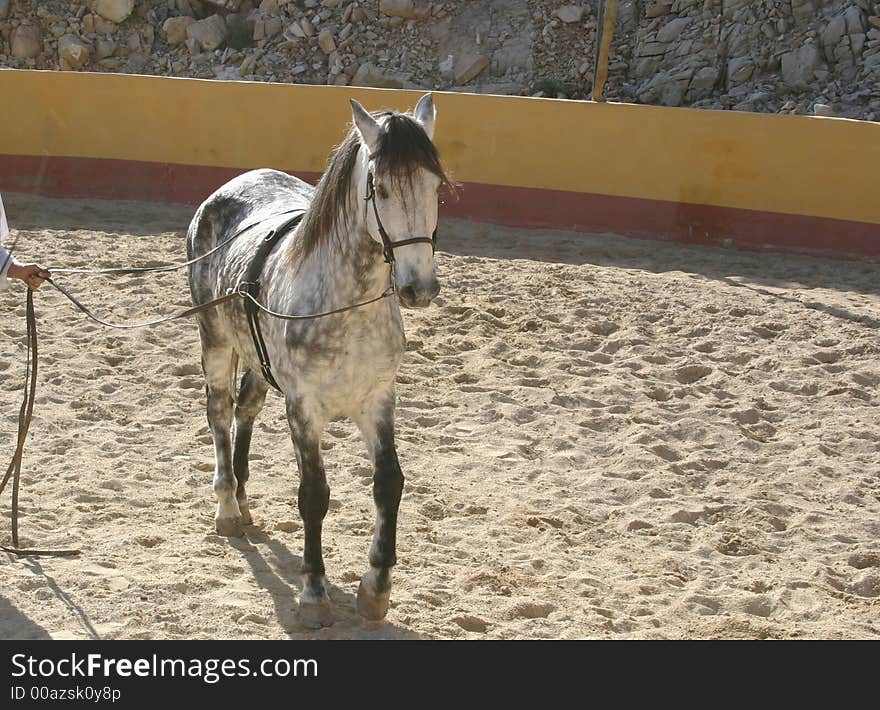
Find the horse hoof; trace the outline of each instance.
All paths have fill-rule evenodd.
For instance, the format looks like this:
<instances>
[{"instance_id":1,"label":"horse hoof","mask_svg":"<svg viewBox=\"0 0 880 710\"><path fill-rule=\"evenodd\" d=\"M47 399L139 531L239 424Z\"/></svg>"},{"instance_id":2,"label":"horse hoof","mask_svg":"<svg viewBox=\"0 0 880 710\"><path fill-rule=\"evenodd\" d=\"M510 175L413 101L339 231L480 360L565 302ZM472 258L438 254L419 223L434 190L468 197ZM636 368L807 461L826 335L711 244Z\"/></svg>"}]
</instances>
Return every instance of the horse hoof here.
<instances>
[{"instance_id":1,"label":"horse hoof","mask_svg":"<svg viewBox=\"0 0 880 710\"><path fill-rule=\"evenodd\" d=\"M253 524L253 520L248 508L247 504L243 504L239 503L239 505L241 516L241 522L243 526L248 526Z\"/></svg>"},{"instance_id":2,"label":"horse hoof","mask_svg":"<svg viewBox=\"0 0 880 710\"><path fill-rule=\"evenodd\" d=\"M364 574L360 583L357 594L357 610L360 616L371 621L378 621L384 619L388 611L390 600L390 583L383 585L379 584L375 573L371 570ZM384 589L379 590L384 585Z\"/></svg>"},{"instance_id":3,"label":"horse hoof","mask_svg":"<svg viewBox=\"0 0 880 710\"><path fill-rule=\"evenodd\" d=\"M333 612L328 598L318 602L300 601L298 615L300 624L305 627L311 629L318 629L331 626L335 621Z\"/></svg>"},{"instance_id":4,"label":"horse hoof","mask_svg":"<svg viewBox=\"0 0 880 710\"><path fill-rule=\"evenodd\" d=\"M242 518L238 515L237 517L215 518L215 525L217 534L229 537L243 537L244 533L242 525Z\"/></svg>"}]
</instances>

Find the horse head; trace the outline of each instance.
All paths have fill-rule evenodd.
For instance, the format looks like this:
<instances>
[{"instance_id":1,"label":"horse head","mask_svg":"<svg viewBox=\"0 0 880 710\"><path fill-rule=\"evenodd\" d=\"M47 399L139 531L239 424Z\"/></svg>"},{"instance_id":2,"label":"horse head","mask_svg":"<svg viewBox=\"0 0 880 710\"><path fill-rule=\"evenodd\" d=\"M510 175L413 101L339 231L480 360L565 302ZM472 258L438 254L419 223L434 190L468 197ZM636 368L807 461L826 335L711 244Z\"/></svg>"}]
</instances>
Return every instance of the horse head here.
<instances>
[{"instance_id":1,"label":"horse head","mask_svg":"<svg viewBox=\"0 0 880 710\"><path fill-rule=\"evenodd\" d=\"M401 304L407 307L426 307L440 290L433 255L438 217L438 196L441 186L447 183L436 148L432 142L436 113L431 94L427 94L419 100L412 116L394 112L369 113L356 101L352 100L353 120L362 142L357 181L359 194L365 198L365 225L370 237L382 246L386 261L391 265L393 278Z\"/></svg>"}]
</instances>

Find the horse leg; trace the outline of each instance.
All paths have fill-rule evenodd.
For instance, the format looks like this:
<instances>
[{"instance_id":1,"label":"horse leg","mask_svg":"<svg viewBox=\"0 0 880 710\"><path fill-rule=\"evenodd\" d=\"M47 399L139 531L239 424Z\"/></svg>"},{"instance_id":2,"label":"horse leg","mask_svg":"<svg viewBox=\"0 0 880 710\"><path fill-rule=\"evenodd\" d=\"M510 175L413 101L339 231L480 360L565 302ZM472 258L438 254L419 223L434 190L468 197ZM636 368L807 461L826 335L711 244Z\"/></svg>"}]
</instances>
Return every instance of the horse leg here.
<instances>
[{"instance_id":1,"label":"horse leg","mask_svg":"<svg viewBox=\"0 0 880 710\"><path fill-rule=\"evenodd\" d=\"M243 536L240 510L235 497L237 485L232 469L230 432L233 410L233 397L230 391L234 366L234 352L229 348L204 348L204 337L202 361L206 382L207 408L207 417L213 440L215 457L215 470L213 482L213 489L218 502L215 517L216 532L221 535L234 536Z\"/></svg>"},{"instance_id":2,"label":"horse leg","mask_svg":"<svg viewBox=\"0 0 880 710\"><path fill-rule=\"evenodd\" d=\"M321 542L322 523L328 509L330 492L320 452L320 432L323 427L307 415L301 399L287 397L286 408L300 476L298 495L298 506L303 523L304 547L302 570L302 589L299 602L299 618L302 625L313 628L332 625L334 619L325 585L326 581Z\"/></svg>"},{"instance_id":3,"label":"horse leg","mask_svg":"<svg viewBox=\"0 0 880 710\"><path fill-rule=\"evenodd\" d=\"M249 477L249 466L248 457L255 418L263 408L268 387L263 379L251 371L247 371L242 378L238 400L235 410L233 434L233 472L237 482L236 497L243 526L252 524L245 487Z\"/></svg>"},{"instance_id":4,"label":"horse leg","mask_svg":"<svg viewBox=\"0 0 880 710\"><path fill-rule=\"evenodd\" d=\"M358 425L367 443L374 469L373 482L373 496L377 513L373 539L369 554L370 569L362 576L357 595L357 609L360 615L369 620L380 620L387 614L391 589L391 569L396 563L396 535L398 511L404 483L404 478L398 460L394 438L393 394L389 402L387 398L374 414L362 418Z\"/></svg>"}]
</instances>

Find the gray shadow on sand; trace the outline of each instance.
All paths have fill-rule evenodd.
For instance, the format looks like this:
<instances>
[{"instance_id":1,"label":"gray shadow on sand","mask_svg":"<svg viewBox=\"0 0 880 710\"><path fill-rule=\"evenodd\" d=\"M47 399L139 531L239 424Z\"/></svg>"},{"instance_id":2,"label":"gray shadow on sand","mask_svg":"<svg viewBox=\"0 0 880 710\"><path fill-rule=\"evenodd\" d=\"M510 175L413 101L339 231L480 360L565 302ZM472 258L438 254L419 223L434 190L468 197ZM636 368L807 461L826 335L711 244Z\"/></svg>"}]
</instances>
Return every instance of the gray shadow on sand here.
<instances>
[{"instance_id":1,"label":"gray shadow on sand","mask_svg":"<svg viewBox=\"0 0 880 710\"><path fill-rule=\"evenodd\" d=\"M359 639L363 640L396 639L416 640L426 638L417 633L389 622L367 622L357 614L355 595L336 586L328 574L328 591L336 620L332 626L317 630L304 627L299 621L297 609L297 600L302 588L301 579L302 558L292 553L285 544L274 538L259 527L253 525L245 528L245 538L227 538L230 545L240 552L241 556L251 567L255 582L271 595L277 619L291 639Z\"/></svg>"}]
</instances>

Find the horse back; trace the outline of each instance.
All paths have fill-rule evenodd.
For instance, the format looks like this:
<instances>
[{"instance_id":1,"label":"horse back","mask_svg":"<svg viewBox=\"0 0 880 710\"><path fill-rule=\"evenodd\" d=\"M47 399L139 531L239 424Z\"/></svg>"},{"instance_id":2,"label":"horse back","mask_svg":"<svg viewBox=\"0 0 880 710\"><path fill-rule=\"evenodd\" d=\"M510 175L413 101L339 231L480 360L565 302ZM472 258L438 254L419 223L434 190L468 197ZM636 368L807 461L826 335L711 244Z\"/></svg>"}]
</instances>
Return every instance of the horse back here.
<instances>
[{"instance_id":1,"label":"horse back","mask_svg":"<svg viewBox=\"0 0 880 710\"><path fill-rule=\"evenodd\" d=\"M315 188L298 178L276 170L259 169L247 172L227 182L208 197L199 207L191 222L188 233L187 246L190 259L197 256L251 224L257 224L287 210L307 209Z\"/></svg>"}]
</instances>

